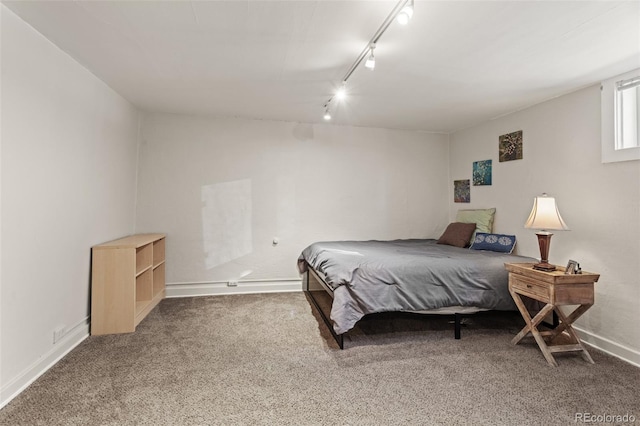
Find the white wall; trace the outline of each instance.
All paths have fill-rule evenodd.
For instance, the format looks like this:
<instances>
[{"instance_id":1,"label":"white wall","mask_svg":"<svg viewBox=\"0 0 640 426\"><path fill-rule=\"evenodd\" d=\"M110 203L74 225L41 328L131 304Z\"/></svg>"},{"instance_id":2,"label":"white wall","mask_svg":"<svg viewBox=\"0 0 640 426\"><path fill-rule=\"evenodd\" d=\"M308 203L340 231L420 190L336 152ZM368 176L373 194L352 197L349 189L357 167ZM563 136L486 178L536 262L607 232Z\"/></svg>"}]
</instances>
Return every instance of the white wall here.
<instances>
[{"instance_id":1,"label":"white wall","mask_svg":"<svg viewBox=\"0 0 640 426\"><path fill-rule=\"evenodd\" d=\"M448 135L377 129L240 119L222 119L160 114L145 114L142 123L136 230L167 232L167 282L209 282L237 280L299 279L295 262L303 248L317 240L350 239L388 239L418 237L438 237L447 223ZM281 241L276 247L271 244L275 236Z\"/></svg>"},{"instance_id":2,"label":"white wall","mask_svg":"<svg viewBox=\"0 0 640 426\"><path fill-rule=\"evenodd\" d=\"M89 314L90 250L92 245L134 232L138 113L132 106L84 68L1 5L2 98L1 159L1 252L0 407L48 366L87 335L87 318ZM53 331L61 326L67 336L53 345Z\"/></svg>"},{"instance_id":3,"label":"white wall","mask_svg":"<svg viewBox=\"0 0 640 426\"><path fill-rule=\"evenodd\" d=\"M471 204L450 203L450 218L460 208L497 207L495 232L517 234L519 254L540 258L535 231L523 228L535 196L545 192L555 197L561 213L571 230L556 232L551 241L550 262L565 266L569 259L578 260L584 270L600 273L601 277L596 286L596 304L577 322L587 341L640 365L640 330L638 326L638 308L640 301L640 161L601 164L600 97L599 86L594 86L451 135L450 160L451 179L471 179L473 161L493 159L493 186L471 186ZM498 163L498 136L518 130L523 130L524 159Z\"/></svg>"}]
</instances>

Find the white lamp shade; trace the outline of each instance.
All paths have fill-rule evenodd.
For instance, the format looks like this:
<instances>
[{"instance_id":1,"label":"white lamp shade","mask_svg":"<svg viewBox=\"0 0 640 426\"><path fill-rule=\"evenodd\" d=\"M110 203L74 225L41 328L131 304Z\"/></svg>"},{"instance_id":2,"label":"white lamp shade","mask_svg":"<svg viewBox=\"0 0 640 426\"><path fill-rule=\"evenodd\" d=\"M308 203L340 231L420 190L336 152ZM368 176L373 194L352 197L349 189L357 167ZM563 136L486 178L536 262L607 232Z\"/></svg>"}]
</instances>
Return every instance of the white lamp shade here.
<instances>
[{"instance_id":1,"label":"white lamp shade","mask_svg":"<svg viewBox=\"0 0 640 426\"><path fill-rule=\"evenodd\" d=\"M532 210L528 219L525 224L525 228L529 228L541 230L570 230L560 215L560 214L554 197L550 197L545 194L541 196L535 197Z\"/></svg>"}]
</instances>

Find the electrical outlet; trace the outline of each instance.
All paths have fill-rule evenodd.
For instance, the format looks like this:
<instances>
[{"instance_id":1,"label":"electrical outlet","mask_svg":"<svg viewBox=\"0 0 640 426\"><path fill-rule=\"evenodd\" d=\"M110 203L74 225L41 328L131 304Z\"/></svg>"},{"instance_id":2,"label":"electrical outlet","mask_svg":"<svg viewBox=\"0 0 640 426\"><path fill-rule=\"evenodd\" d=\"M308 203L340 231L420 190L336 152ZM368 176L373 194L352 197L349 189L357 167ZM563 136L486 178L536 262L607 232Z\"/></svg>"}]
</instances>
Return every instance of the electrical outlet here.
<instances>
[{"instance_id":1,"label":"electrical outlet","mask_svg":"<svg viewBox=\"0 0 640 426\"><path fill-rule=\"evenodd\" d=\"M238 285L238 281L228 281L227 286L230 287L237 287Z\"/></svg>"},{"instance_id":2,"label":"electrical outlet","mask_svg":"<svg viewBox=\"0 0 640 426\"><path fill-rule=\"evenodd\" d=\"M54 344L61 340L64 336L65 335L65 331L64 327L57 327L53 332L53 342Z\"/></svg>"}]
</instances>

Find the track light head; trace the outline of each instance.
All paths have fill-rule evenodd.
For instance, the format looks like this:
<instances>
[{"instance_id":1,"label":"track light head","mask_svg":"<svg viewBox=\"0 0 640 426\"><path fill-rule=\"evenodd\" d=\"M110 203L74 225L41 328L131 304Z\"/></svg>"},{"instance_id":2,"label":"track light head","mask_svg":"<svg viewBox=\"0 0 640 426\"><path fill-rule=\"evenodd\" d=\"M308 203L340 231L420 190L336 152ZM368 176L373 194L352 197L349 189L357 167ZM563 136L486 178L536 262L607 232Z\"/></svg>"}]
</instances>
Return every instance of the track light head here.
<instances>
[{"instance_id":1,"label":"track light head","mask_svg":"<svg viewBox=\"0 0 640 426\"><path fill-rule=\"evenodd\" d=\"M335 97L339 100L341 100L345 98L346 96L346 81L343 81L342 85L341 86L337 91L335 95Z\"/></svg>"},{"instance_id":2,"label":"track light head","mask_svg":"<svg viewBox=\"0 0 640 426\"><path fill-rule=\"evenodd\" d=\"M327 121L331 120L331 115L328 109L326 109L323 116L324 120Z\"/></svg>"},{"instance_id":3,"label":"track light head","mask_svg":"<svg viewBox=\"0 0 640 426\"><path fill-rule=\"evenodd\" d=\"M373 54L373 52L372 51L370 55L367 59L365 63L365 67L372 70L375 68L375 58Z\"/></svg>"},{"instance_id":4,"label":"track light head","mask_svg":"<svg viewBox=\"0 0 640 426\"><path fill-rule=\"evenodd\" d=\"M374 55L375 43L371 43L370 50L370 54L365 63L365 67L372 70L375 68L375 59Z\"/></svg>"},{"instance_id":5,"label":"track light head","mask_svg":"<svg viewBox=\"0 0 640 426\"><path fill-rule=\"evenodd\" d=\"M397 21L402 25L406 25L412 17L414 4L413 0L412 0L405 5L397 16Z\"/></svg>"}]
</instances>

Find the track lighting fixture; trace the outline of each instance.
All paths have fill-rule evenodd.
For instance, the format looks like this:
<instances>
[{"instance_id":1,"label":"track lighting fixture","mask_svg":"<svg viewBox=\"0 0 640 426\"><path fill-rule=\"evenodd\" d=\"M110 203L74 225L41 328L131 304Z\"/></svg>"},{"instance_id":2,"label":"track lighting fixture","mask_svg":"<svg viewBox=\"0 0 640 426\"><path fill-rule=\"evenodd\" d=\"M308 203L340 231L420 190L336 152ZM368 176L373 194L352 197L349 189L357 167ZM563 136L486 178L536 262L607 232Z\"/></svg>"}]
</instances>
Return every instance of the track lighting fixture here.
<instances>
[{"instance_id":1,"label":"track lighting fixture","mask_svg":"<svg viewBox=\"0 0 640 426\"><path fill-rule=\"evenodd\" d=\"M414 0L411 0L405 5L397 16L397 18L398 22L402 25L406 25L412 17L413 13Z\"/></svg>"},{"instance_id":2,"label":"track lighting fixture","mask_svg":"<svg viewBox=\"0 0 640 426\"><path fill-rule=\"evenodd\" d=\"M367 45L356 59L347 72L342 80L342 84L335 94L325 104L325 110L323 118L328 121L331 117L329 110L329 106L334 99L343 99L346 95L346 83L358 66L365 60L365 67L373 70L375 66L374 50L378 41L394 20L396 20L401 24L406 25L413 15L414 0L399 0L395 7L383 22L371 39Z\"/></svg>"},{"instance_id":3,"label":"track lighting fixture","mask_svg":"<svg viewBox=\"0 0 640 426\"><path fill-rule=\"evenodd\" d=\"M374 55L375 43L371 43L370 48L370 54L365 63L365 67L372 70L375 68L375 59Z\"/></svg>"}]
</instances>

